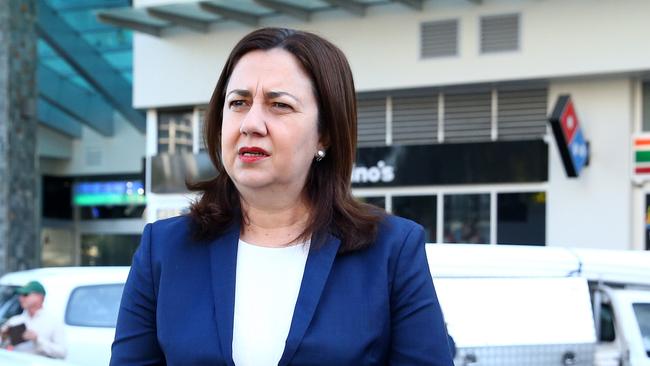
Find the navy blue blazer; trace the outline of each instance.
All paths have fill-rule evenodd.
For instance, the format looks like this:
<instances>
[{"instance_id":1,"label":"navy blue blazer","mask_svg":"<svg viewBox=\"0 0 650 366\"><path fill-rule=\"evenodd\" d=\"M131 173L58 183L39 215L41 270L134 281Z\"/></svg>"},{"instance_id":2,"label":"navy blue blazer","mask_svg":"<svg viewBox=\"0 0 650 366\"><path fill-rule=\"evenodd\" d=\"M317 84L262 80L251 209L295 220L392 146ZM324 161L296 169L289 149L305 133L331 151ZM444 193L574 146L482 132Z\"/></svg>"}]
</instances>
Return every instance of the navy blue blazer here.
<instances>
[{"instance_id":1,"label":"navy blue blazer","mask_svg":"<svg viewBox=\"0 0 650 366\"><path fill-rule=\"evenodd\" d=\"M331 234L319 249L310 249L290 329L279 365L422 365L453 366L445 326L426 260L422 227L408 220L388 215L381 224L376 241L369 249L337 256L340 241ZM237 223L212 242L195 242L190 239L189 218L182 216L149 224L145 227L140 246L134 256L130 273L124 289L112 351L111 365L234 365L232 358L232 343L237 249L240 228Z\"/></svg>"}]
</instances>

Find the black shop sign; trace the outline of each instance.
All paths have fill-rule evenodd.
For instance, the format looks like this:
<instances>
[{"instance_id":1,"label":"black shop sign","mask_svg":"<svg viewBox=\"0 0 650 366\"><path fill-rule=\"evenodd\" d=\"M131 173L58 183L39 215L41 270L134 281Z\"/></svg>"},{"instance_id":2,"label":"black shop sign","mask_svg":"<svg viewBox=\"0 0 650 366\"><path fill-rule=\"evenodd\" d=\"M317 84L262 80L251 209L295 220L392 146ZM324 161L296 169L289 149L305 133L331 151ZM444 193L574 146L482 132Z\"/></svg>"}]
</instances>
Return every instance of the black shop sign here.
<instances>
[{"instance_id":1,"label":"black shop sign","mask_svg":"<svg viewBox=\"0 0 650 366\"><path fill-rule=\"evenodd\" d=\"M468 143L454 143L408 146L393 146L358 148L352 175L352 187L380 187L434 185L546 182L548 178L548 151L547 144L541 140Z\"/></svg>"}]
</instances>

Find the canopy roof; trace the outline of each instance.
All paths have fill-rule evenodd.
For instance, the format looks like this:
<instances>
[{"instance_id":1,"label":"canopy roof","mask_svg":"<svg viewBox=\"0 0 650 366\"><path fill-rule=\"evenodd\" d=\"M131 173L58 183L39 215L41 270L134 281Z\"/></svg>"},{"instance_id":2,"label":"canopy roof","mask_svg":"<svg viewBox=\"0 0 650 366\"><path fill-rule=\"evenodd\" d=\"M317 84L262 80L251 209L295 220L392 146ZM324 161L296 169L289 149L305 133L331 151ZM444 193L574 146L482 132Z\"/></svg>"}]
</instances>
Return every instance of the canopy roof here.
<instances>
[{"instance_id":1,"label":"canopy roof","mask_svg":"<svg viewBox=\"0 0 650 366\"><path fill-rule=\"evenodd\" d=\"M102 23L97 20L96 12L100 9L112 9L131 5L129 0L37 0L37 22L36 26L38 37L37 45L38 63L37 69L38 91L38 118L40 123L74 138L81 137L81 126L85 124L105 136L112 136L115 112L120 114L144 134L145 124L144 114L132 108L132 31Z\"/></svg>"},{"instance_id":2,"label":"canopy roof","mask_svg":"<svg viewBox=\"0 0 650 366\"><path fill-rule=\"evenodd\" d=\"M422 9L424 0L240 0L236 1L224 0L217 0L201 1L191 0L175 3L144 7L125 7L109 9L99 12L98 17L102 22L148 34L161 37L165 35L167 29L179 27L198 32L209 32L211 24L232 21L255 27L264 18L279 16L288 16L304 22L309 22L313 13L335 10L342 10L354 16L365 16L367 7L398 3L417 11ZM465 0L479 3L481 0Z\"/></svg>"}]
</instances>

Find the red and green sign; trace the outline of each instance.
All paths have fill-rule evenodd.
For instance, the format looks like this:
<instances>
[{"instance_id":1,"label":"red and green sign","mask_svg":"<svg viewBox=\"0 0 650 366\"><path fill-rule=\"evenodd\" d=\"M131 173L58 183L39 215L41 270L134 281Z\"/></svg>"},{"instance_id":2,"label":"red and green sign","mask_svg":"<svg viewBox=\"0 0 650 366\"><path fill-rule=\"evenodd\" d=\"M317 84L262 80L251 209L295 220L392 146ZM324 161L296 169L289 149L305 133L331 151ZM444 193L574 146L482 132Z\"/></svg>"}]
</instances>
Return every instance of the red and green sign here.
<instances>
[{"instance_id":1,"label":"red and green sign","mask_svg":"<svg viewBox=\"0 0 650 366\"><path fill-rule=\"evenodd\" d=\"M640 175L650 175L650 135L645 137L635 137L633 149L634 153L634 163L635 161L634 170L635 174Z\"/></svg>"}]
</instances>

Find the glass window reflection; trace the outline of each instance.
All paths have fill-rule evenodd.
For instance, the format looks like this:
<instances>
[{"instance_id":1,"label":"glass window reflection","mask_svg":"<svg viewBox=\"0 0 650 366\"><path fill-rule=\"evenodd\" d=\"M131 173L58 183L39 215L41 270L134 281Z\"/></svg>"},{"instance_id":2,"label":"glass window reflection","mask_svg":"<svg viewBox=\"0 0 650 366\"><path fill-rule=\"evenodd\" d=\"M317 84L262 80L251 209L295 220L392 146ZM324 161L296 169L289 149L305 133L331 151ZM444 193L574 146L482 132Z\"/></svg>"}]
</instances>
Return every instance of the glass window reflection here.
<instances>
[{"instance_id":1,"label":"glass window reflection","mask_svg":"<svg viewBox=\"0 0 650 366\"><path fill-rule=\"evenodd\" d=\"M444 196L444 234L443 241L446 243L471 243L484 244L489 243L490 235L490 194L453 194Z\"/></svg>"},{"instance_id":2,"label":"glass window reflection","mask_svg":"<svg viewBox=\"0 0 650 366\"><path fill-rule=\"evenodd\" d=\"M500 193L497 197L497 243L502 244L535 245L545 245L546 192L533 192L531 193Z\"/></svg>"},{"instance_id":3,"label":"glass window reflection","mask_svg":"<svg viewBox=\"0 0 650 366\"><path fill-rule=\"evenodd\" d=\"M425 231L425 241L428 243L433 243L437 241L436 235L437 205L437 197L433 195L428 196L393 196L392 201L392 212L396 215L415 221L424 227Z\"/></svg>"},{"instance_id":4,"label":"glass window reflection","mask_svg":"<svg viewBox=\"0 0 650 366\"><path fill-rule=\"evenodd\" d=\"M181 111L160 111L158 114L158 153L167 153L171 154L184 153L191 153L193 144L192 134L193 130L192 125L192 120L193 110L183 110Z\"/></svg>"}]
</instances>

